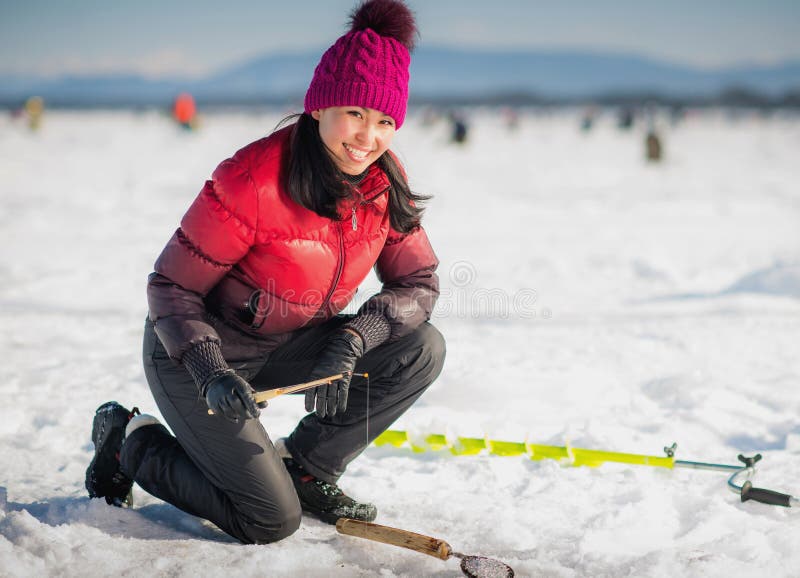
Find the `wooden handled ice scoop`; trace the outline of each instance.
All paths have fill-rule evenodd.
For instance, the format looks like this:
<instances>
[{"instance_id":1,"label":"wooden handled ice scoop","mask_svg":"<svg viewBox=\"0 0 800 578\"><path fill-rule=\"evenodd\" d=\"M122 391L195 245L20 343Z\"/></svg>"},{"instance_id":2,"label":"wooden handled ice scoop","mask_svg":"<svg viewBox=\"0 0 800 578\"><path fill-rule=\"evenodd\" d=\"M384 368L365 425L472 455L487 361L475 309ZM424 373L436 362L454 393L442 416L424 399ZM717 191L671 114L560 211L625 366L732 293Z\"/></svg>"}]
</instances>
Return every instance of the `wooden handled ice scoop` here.
<instances>
[{"instance_id":1,"label":"wooden handled ice scoop","mask_svg":"<svg viewBox=\"0 0 800 578\"><path fill-rule=\"evenodd\" d=\"M472 578L514 578L514 572L512 568L498 560L481 556L466 555L453 551L450 545L443 540L391 527L344 518L337 520L336 528L338 532L344 534L406 548L444 560L454 557L461 558L460 566L463 573Z\"/></svg>"}]
</instances>

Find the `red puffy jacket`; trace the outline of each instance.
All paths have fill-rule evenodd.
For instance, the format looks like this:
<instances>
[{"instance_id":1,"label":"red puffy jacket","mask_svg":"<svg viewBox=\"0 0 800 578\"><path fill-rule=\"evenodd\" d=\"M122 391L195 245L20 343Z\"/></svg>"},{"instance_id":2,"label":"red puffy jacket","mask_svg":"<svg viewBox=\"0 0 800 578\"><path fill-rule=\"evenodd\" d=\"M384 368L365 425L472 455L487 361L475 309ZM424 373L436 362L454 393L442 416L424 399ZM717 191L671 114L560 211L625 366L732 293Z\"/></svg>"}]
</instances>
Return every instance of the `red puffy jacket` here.
<instances>
[{"instance_id":1,"label":"red puffy jacket","mask_svg":"<svg viewBox=\"0 0 800 578\"><path fill-rule=\"evenodd\" d=\"M388 178L374 163L351 200L340 203L341 220L330 220L296 204L280 184L293 125L245 147L219 165L181 221L181 225L159 256L148 282L149 316L170 357L179 361L185 351L197 343L209 340L220 342L226 359L242 359L268 352L289 339L291 331L325 321L345 309L373 265L384 287L364 305L362 311L384 313L392 328L391 339L402 336L429 319L438 294L437 259L422 227L403 235L391 228L388 211Z\"/></svg>"}]
</instances>

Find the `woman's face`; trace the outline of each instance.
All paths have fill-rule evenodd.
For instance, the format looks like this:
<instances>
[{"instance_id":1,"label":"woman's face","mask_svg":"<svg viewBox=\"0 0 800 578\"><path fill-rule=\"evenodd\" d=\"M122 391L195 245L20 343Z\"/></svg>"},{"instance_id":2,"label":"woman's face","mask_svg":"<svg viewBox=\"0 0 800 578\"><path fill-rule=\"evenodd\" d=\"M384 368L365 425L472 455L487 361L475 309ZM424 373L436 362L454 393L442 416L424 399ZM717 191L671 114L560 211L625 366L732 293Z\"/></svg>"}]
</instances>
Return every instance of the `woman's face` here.
<instances>
[{"instance_id":1,"label":"woman's face","mask_svg":"<svg viewBox=\"0 0 800 578\"><path fill-rule=\"evenodd\" d=\"M395 120L377 110L353 106L348 107L331 107L313 111L311 116L318 120L321 139L330 152L338 168L345 174L356 175L361 173L388 149L395 134Z\"/></svg>"}]
</instances>

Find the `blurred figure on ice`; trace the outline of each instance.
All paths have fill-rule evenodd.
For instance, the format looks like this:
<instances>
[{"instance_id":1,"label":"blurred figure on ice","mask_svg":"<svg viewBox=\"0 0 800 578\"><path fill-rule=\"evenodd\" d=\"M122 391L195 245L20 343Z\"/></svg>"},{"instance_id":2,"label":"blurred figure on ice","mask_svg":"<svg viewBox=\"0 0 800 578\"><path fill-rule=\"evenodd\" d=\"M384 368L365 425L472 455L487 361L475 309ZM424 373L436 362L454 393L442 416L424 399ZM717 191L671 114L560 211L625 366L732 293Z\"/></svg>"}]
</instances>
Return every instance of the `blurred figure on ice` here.
<instances>
[{"instance_id":1,"label":"blurred figure on ice","mask_svg":"<svg viewBox=\"0 0 800 578\"><path fill-rule=\"evenodd\" d=\"M423 127L429 129L437 124L441 120L441 115L439 111L433 106L428 106L423 109L421 116L421 123Z\"/></svg>"},{"instance_id":2,"label":"blurred figure on ice","mask_svg":"<svg viewBox=\"0 0 800 578\"><path fill-rule=\"evenodd\" d=\"M645 111L647 119L647 124L648 128L645 139L645 154L647 162L660 162L662 158L662 142L656 127L657 125L658 109L654 104L647 107Z\"/></svg>"},{"instance_id":3,"label":"blurred figure on ice","mask_svg":"<svg viewBox=\"0 0 800 578\"><path fill-rule=\"evenodd\" d=\"M350 29L323 54L306 93L303 113L290 118L296 121L239 150L215 169L160 255L148 283L149 316L146 321L143 348L146 379L172 434L154 418L109 401L96 410L92 435L96 452L85 477L89 494L120 505L126 501L134 481L150 493L190 513L209 520L243 543L270 543L291 535L300 526L301 510L333 525L340 516L370 521L377 516L376 506L348 497L337 484L349 464L421 396L442 370L446 346L442 335L428 322L438 294L437 259L421 224L423 196L411 192L404 169L388 147L406 119L410 55L417 32L412 14L401 0L370 0L353 10ZM328 382L305 393L306 414L290 435L273 443L259 420L254 388L267 389L330 377ZM384 286L353 315L340 314L374 266Z\"/></svg>"},{"instance_id":4,"label":"blurred figure on ice","mask_svg":"<svg viewBox=\"0 0 800 578\"><path fill-rule=\"evenodd\" d=\"M587 133L591 131L593 127L595 120L596 114L596 110L594 106L590 106L585 109L582 117L581 124L581 132Z\"/></svg>"},{"instance_id":5,"label":"blurred figure on ice","mask_svg":"<svg viewBox=\"0 0 800 578\"><path fill-rule=\"evenodd\" d=\"M12 107L9 111L10 116L13 122L18 120L24 118L28 115L25 110L24 103L17 107Z\"/></svg>"},{"instance_id":6,"label":"blurred figure on ice","mask_svg":"<svg viewBox=\"0 0 800 578\"><path fill-rule=\"evenodd\" d=\"M619 111L618 116L618 120L617 125L619 129L624 130L628 130L632 128L634 123L635 118L635 114L633 108L628 106L625 106Z\"/></svg>"},{"instance_id":7,"label":"blurred figure on ice","mask_svg":"<svg viewBox=\"0 0 800 578\"><path fill-rule=\"evenodd\" d=\"M195 101L191 94L183 92L179 94L174 101L172 111L173 119L186 130L192 130L197 128L196 106Z\"/></svg>"},{"instance_id":8,"label":"blurred figure on ice","mask_svg":"<svg viewBox=\"0 0 800 578\"><path fill-rule=\"evenodd\" d=\"M651 126L646 135L645 143L646 155L646 159L650 162L659 162L662 158L662 147L661 140L654 126Z\"/></svg>"},{"instance_id":9,"label":"blurred figure on ice","mask_svg":"<svg viewBox=\"0 0 800 578\"><path fill-rule=\"evenodd\" d=\"M451 125L451 142L461 145L467 141L468 133L468 127L467 122L463 114L453 111L449 114L449 118Z\"/></svg>"},{"instance_id":10,"label":"blurred figure on ice","mask_svg":"<svg viewBox=\"0 0 800 578\"><path fill-rule=\"evenodd\" d=\"M686 110L683 106L679 104L675 104L670 107L670 122L673 127L678 126L686 117Z\"/></svg>"},{"instance_id":11,"label":"blurred figure on ice","mask_svg":"<svg viewBox=\"0 0 800 578\"><path fill-rule=\"evenodd\" d=\"M504 108L502 112L505 124L508 130L512 132L516 132L519 128L520 124L520 116L516 108L510 106Z\"/></svg>"},{"instance_id":12,"label":"blurred figure on ice","mask_svg":"<svg viewBox=\"0 0 800 578\"><path fill-rule=\"evenodd\" d=\"M45 108L43 97L37 96L32 96L26 100L24 107L25 114L27 118L29 127L32 131L36 131L40 129Z\"/></svg>"}]
</instances>

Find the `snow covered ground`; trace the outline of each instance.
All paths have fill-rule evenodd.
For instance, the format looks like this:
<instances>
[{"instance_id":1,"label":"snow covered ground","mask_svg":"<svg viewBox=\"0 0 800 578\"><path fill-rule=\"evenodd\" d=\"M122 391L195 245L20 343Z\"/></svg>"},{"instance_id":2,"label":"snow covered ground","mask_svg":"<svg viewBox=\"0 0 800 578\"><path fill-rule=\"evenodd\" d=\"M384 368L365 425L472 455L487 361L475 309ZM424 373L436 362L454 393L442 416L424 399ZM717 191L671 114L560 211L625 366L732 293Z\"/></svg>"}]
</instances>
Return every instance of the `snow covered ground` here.
<instances>
[{"instance_id":1,"label":"snow covered ground","mask_svg":"<svg viewBox=\"0 0 800 578\"><path fill-rule=\"evenodd\" d=\"M579 131L579 111L524 114L518 131L509 133L498 113L472 110L470 141L461 148L447 143L447 127L412 116L395 141L418 192L433 193L425 225L440 257L443 293L433 321L448 339L448 360L440 380L394 427L418 434L439 433L653 454L677 441L679 459L736 463L737 453L763 453L755 485L800 494L800 144L800 117L693 113L677 127L661 122L666 161L656 165L644 163L644 127L621 133L610 115L600 117L592 133ZM458 576L458 564L336 534L332 527L308 519L291 538L270 546L240 546L214 528L136 489L137 508L121 511L84 495L84 470L91 456L90 426L95 407L110 399L155 412L142 372L140 354L146 275L190 202L219 160L273 128L280 114L210 114L197 134L178 131L162 114L139 112L51 112L37 134L8 117L0 119L0 463L0 576L43 576ZM346 491L379 504L379 522L446 539L458 551L500 557L524 577L800 576L800 522L797 510L740 502L720 473L615 465L580 469L518 457L464 457L371 447L341 481ZM275 400L261 418L273 438L288 433L303 412L301 397ZM360 293L363 300L377 284L371 278Z\"/></svg>"}]
</instances>

